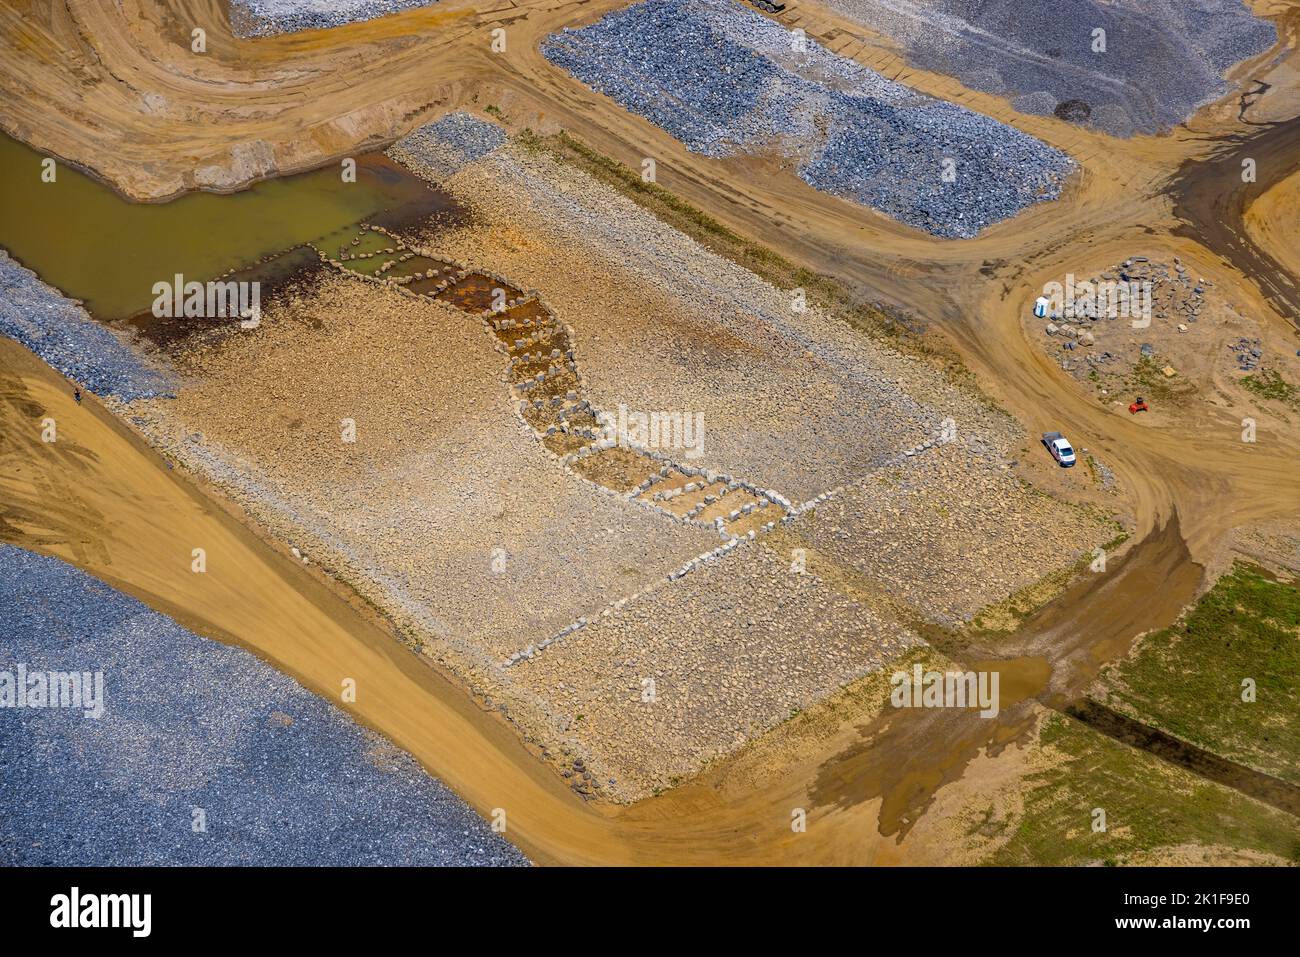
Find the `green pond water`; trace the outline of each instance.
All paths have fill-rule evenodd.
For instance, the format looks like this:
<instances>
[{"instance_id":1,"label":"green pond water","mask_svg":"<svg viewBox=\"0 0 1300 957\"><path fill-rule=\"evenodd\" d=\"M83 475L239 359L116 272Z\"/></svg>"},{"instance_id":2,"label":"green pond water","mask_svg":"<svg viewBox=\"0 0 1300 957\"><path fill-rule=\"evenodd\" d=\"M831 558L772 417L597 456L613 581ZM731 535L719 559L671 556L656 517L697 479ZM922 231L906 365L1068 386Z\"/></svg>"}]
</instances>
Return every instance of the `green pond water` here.
<instances>
[{"instance_id":1,"label":"green pond water","mask_svg":"<svg viewBox=\"0 0 1300 957\"><path fill-rule=\"evenodd\" d=\"M356 183L343 183L338 163L314 171L265 181L234 194L189 193L162 204L133 203L71 166L59 163L54 184L41 181L43 154L0 133L0 246L47 282L71 297L83 300L93 316L109 320L129 317L151 307L155 282L172 282L176 273L201 283L287 248L334 234L362 220L392 226L455 211L454 201L378 153L358 157Z\"/></svg>"}]
</instances>

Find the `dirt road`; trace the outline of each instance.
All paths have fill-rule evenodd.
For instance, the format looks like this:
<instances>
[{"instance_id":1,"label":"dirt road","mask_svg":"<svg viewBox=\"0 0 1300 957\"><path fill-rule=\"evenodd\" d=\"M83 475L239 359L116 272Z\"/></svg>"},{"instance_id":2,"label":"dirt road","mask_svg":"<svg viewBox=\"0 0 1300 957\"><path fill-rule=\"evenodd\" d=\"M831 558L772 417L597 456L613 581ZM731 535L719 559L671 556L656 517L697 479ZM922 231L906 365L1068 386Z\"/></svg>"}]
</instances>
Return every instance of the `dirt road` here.
<instances>
[{"instance_id":1,"label":"dirt road","mask_svg":"<svg viewBox=\"0 0 1300 957\"><path fill-rule=\"evenodd\" d=\"M1300 330L1300 288L1285 267L1253 238L1244 219L1247 208L1300 171L1300 118L1267 126L1239 139L1229 141L1209 159L1190 161L1177 177L1170 193L1175 202L1174 213L1181 221L1174 234L1193 239L1224 256L1236 270L1256 283L1274 308ZM1245 163L1254 163L1254 179L1243 177Z\"/></svg>"}]
</instances>

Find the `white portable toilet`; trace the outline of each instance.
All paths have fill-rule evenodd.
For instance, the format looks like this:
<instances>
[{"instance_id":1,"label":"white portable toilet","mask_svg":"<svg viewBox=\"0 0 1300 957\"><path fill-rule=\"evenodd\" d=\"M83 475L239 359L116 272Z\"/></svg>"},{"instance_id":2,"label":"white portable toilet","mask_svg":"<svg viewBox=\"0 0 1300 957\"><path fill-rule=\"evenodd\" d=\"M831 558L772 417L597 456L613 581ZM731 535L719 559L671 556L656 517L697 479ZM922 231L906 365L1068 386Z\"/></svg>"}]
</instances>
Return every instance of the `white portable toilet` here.
<instances>
[{"instance_id":1,"label":"white portable toilet","mask_svg":"<svg viewBox=\"0 0 1300 957\"><path fill-rule=\"evenodd\" d=\"M1035 316L1039 318L1044 318L1047 314L1051 302L1045 296L1041 296L1036 299L1033 310Z\"/></svg>"}]
</instances>

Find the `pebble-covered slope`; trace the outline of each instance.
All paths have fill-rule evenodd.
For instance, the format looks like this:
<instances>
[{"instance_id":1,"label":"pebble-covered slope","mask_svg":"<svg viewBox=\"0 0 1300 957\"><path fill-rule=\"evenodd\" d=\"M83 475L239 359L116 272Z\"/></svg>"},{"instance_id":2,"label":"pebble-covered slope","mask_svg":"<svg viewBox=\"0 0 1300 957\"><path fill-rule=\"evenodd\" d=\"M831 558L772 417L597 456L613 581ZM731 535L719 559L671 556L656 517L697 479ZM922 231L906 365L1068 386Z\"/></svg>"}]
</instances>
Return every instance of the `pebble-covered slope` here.
<instances>
[{"instance_id":1,"label":"pebble-covered slope","mask_svg":"<svg viewBox=\"0 0 1300 957\"><path fill-rule=\"evenodd\" d=\"M392 146L390 155L407 165L420 164L425 176L435 180L453 175L467 164L486 156L506 142L507 136L501 126L481 120L466 112L456 111L417 129Z\"/></svg>"},{"instance_id":2,"label":"pebble-covered slope","mask_svg":"<svg viewBox=\"0 0 1300 957\"><path fill-rule=\"evenodd\" d=\"M546 156L509 144L460 170L443 184L471 214L460 223L410 237L410 245L443 248L524 288L537 287L567 328L590 401L598 408L701 410L707 427L701 456L692 463L776 489L802 508L789 523L674 570L669 579L609 591L606 604L541 639L518 627L519 641L499 671L494 697L509 702L510 720L536 740L575 792L629 802L671 785L833 690L896 659L918 640L898 623L896 607L911 602L950 622L1073 560L1080 551L1113 537L1114 530L1021 485L1010 469L1023 432L1008 418L952 385L929 365L900 355L814 307L793 310L790 295L693 241L613 190ZM631 512L700 501L701 490L673 497L675 483L661 479L623 505ZM598 542L601 520L565 526L558 542ZM424 177L440 176L408 143L392 151ZM806 548L810 574L793 571L794 548ZM949 418L956 430L954 443L934 441ZM656 681L655 703L643 700L646 678ZM727 510L734 491L708 507ZM1011 521L1019 507L1031 520ZM873 598L868 582L890 600Z\"/></svg>"},{"instance_id":3,"label":"pebble-covered slope","mask_svg":"<svg viewBox=\"0 0 1300 957\"><path fill-rule=\"evenodd\" d=\"M907 224L949 238L969 237L1037 202L1056 198L1075 164L1065 154L1009 126L965 108L921 95L809 40L801 51L786 28L733 0L645 0L589 26L552 35L543 45L543 55L593 88L673 134L693 151L719 157L742 153L775 152L798 161L798 175L813 187L870 207Z\"/></svg>"},{"instance_id":4,"label":"pebble-covered slope","mask_svg":"<svg viewBox=\"0 0 1300 957\"><path fill-rule=\"evenodd\" d=\"M44 282L0 249L0 334L14 339L38 355L53 368L98 395L115 397L124 401L169 395L172 387L167 374L144 360L141 355L104 327L94 322L81 306Z\"/></svg>"},{"instance_id":5,"label":"pebble-covered slope","mask_svg":"<svg viewBox=\"0 0 1300 957\"><path fill-rule=\"evenodd\" d=\"M377 736L354 725L338 710L243 650L208 641L67 564L0 543L0 670L104 671L105 712L99 721L67 709L0 709L0 865L519 865L527 861L441 783L430 777L407 755ZM196 807L204 811L206 831L198 834L192 827Z\"/></svg>"},{"instance_id":6,"label":"pebble-covered slope","mask_svg":"<svg viewBox=\"0 0 1300 957\"><path fill-rule=\"evenodd\" d=\"M1156 132L1184 121L1200 105L1228 91L1221 74L1236 62L1263 52L1278 40L1274 25L1254 17L1241 0L1055 0L1033 4L1017 0L826 0L827 5L872 29L898 39L915 65L957 77L966 85L985 92L1013 97L1013 106L1024 112L1060 114L1117 136ZM1105 51L1094 51L1094 30L1105 30Z\"/></svg>"}]
</instances>

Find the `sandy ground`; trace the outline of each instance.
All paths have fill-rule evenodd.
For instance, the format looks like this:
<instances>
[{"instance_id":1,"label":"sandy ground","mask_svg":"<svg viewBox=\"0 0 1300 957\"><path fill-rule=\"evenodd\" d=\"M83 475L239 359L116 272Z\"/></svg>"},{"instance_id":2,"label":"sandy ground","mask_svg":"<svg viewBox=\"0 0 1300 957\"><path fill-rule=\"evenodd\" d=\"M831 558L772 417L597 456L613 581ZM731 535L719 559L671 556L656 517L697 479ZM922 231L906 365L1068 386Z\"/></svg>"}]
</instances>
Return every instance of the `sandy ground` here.
<instances>
[{"instance_id":1,"label":"sandy ground","mask_svg":"<svg viewBox=\"0 0 1300 957\"><path fill-rule=\"evenodd\" d=\"M1028 310L1021 314L1025 334L1053 364L1066 363L1080 393L1096 405L1143 427L1157 429L1225 429L1253 418L1257 429L1275 435L1288 431L1298 409L1293 402L1271 400L1248 388L1246 379L1277 374L1287 383L1300 383L1300 342L1293 327L1276 321L1222 262L1194 247L1179 256L1191 284L1204 284L1204 303L1194 318L1175 308L1138 329L1130 319L1070 322L1077 331L1096 333L1094 343L1065 351L1062 334L1048 335L1045 330L1049 320L1038 319ZM1174 269L1172 247L1163 244L1152 249L1139 241L1118 259L1106 258L1112 246L1076 260L1075 275L1082 279L1111 271L1124 259L1143 254ZM1293 177L1273 188L1264 199L1294 198L1287 191L1300 187L1300 179ZM1247 227L1272 211L1263 198L1248 208ZM1131 415L1126 410L1138 395L1146 399L1150 411ZM1288 251L1261 234L1260 245L1284 259ZM1085 357L1111 351L1113 359L1090 367ZM1242 368L1238 356L1260 352L1252 367ZM1153 349L1145 371L1139 368L1143 344ZM1287 222L1288 211L1282 208L1270 222Z\"/></svg>"},{"instance_id":2,"label":"sandy ground","mask_svg":"<svg viewBox=\"0 0 1300 957\"><path fill-rule=\"evenodd\" d=\"M1169 623L1196 592L1204 565L1228 531L1300 512L1297 434L1282 417L1261 425L1262 441L1243 444L1238 412L1209 407L1195 427L1153 427L1090 401L1022 332L1023 317L1045 281L1119 261L1140 243L1167 256L1205 256L1194 235L1180 235L1163 188L1180 164L1202 165L1216 135L1257 131L1239 124L1236 97L1210 107L1168 136L1116 142L1049 119L1015 116L1005 102L961 89L953 80L906 70L889 48L807 3L790 18L854 56L935 95L948 95L1070 151L1085 169L1071 195L965 243L938 243L800 187L792 176L743 161L707 162L690 156L665 136L588 96L544 66L531 41L573 12L535 7L512 25L511 58L487 73L489 52L476 39L429 71L428 45L394 39L416 16L243 50L214 29L203 77L177 39L132 38L156 7L126 4L126 13L92 6L8 25L5 84L26 94L6 100L4 126L59 155L95 166L137 196L162 196L199 181L192 155L223 169L199 174L224 185L336 154L371 136L392 136L403 108L472 100L498 104L515 124L563 124L597 148L636 166L644 155L657 157L662 183L747 235L771 243L795 259L892 298L930 320L956 346L984 386L1024 424L1025 449L1040 430L1060 428L1115 469L1133 513L1134 558L1078 593L1068 593L998 649L1001 657L1025 649L1053 655L1050 689L1076 687L1101 660L1122 653L1137 632ZM750 790L726 791L724 765L675 790L617 813L579 801L500 724L362 620L320 581L265 546L189 488L94 405L73 406L62 382L12 344L3 344L7 429L20 468L4 470L6 539L67 558L207 634L242 640L320 693L333 694L343 674L360 674L378 692L349 709L409 750L480 810L510 804L512 838L539 861L942 861L947 846L915 827L901 843L882 837L894 787L957 801L974 786L962 772L1001 732L984 728L910 739L873 736L878 724L840 726L791 753L778 747ZM99 84L83 117L72 77L112 70L120 77L191 92L200 115L229 115L213 124L154 117L126 81ZM854 780L874 782L853 801L810 785L845 747L873 739ZM1287 316L1249 281L1229 272L1218 286L1277 335L1287 334ZM1294 70L1284 65L1249 64L1236 75L1275 82L1260 114L1294 98ZM21 422L48 410L71 427L57 460ZM83 53L66 72L35 68L62 46L78 48L83 36L102 37L101 66ZM278 137L278 160L231 163L227 143ZM890 785L890 767L923 739L919 776ZM210 573L199 581L187 559L196 542L210 543ZM273 60L283 77L249 97L249 79ZM810 807L810 833L796 837L788 828L792 807ZM1031 458L1024 468L1048 482L1068 481ZM1295 18L1282 22L1288 45L1295 47ZM1284 209L1294 178L1271 202ZM584 22L612 5L583 7ZM455 5L426 16L458 18ZM38 90L14 77L40 76ZM452 26L433 43L456 40ZM1260 170L1270 188L1279 171ZM295 96L313 82L319 95Z\"/></svg>"},{"instance_id":3,"label":"sandy ground","mask_svg":"<svg viewBox=\"0 0 1300 957\"><path fill-rule=\"evenodd\" d=\"M1300 220L1300 174L1294 174L1275 185L1248 207L1245 218L1245 225L1251 237L1284 265L1293 275L1300 274L1300 257L1293 231L1287 224L1294 224Z\"/></svg>"}]
</instances>

